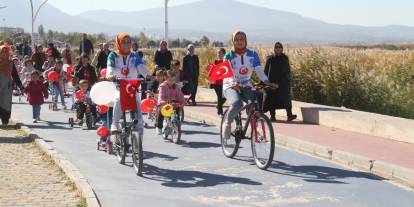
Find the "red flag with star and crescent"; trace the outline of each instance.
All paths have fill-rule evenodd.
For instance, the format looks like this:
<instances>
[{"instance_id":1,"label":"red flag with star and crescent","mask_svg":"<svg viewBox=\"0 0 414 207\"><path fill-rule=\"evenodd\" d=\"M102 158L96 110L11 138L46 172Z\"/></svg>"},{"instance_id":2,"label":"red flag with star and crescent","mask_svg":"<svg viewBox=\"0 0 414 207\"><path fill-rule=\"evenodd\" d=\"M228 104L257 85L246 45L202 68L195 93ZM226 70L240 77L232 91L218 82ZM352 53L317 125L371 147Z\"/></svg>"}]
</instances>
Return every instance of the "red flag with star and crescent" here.
<instances>
[{"instance_id":1,"label":"red flag with star and crescent","mask_svg":"<svg viewBox=\"0 0 414 207\"><path fill-rule=\"evenodd\" d=\"M137 91L140 85L140 81L138 80L120 80L120 96L121 110L124 111L136 111L137 107L137 103L136 99L137 95Z\"/></svg>"},{"instance_id":2,"label":"red flag with star and crescent","mask_svg":"<svg viewBox=\"0 0 414 207\"><path fill-rule=\"evenodd\" d=\"M233 77L233 71L231 65L229 61L224 61L223 63L215 65L215 66L211 64L207 67L209 67L209 72L208 74L209 78L213 81L221 80L225 78Z\"/></svg>"}]
</instances>

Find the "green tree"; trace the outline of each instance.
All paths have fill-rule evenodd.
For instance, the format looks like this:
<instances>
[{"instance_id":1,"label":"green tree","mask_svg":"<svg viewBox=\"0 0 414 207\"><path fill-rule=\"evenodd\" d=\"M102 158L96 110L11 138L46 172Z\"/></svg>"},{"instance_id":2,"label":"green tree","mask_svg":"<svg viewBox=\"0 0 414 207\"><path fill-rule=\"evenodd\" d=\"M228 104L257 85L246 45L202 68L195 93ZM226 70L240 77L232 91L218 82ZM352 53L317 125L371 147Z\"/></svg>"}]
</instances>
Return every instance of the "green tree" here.
<instances>
[{"instance_id":1,"label":"green tree","mask_svg":"<svg viewBox=\"0 0 414 207\"><path fill-rule=\"evenodd\" d=\"M44 28L42 24L41 23L38 27L38 33L40 38L44 37L45 33Z\"/></svg>"},{"instance_id":2,"label":"green tree","mask_svg":"<svg viewBox=\"0 0 414 207\"><path fill-rule=\"evenodd\" d=\"M203 36L200 40L201 41L199 41L202 47L208 47L210 45L210 41L208 37L207 36Z\"/></svg>"},{"instance_id":3,"label":"green tree","mask_svg":"<svg viewBox=\"0 0 414 207\"><path fill-rule=\"evenodd\" d=\"M180 46L180 39L178 38L173 40L172 40L170 44L171 46L171 47L175 48L179 48Z\"/></svg>"},{"instance_id":4,"label":"green tree","mask_svg":"<svg viewBox=\"0 0 414 207\"><path fill-rule=\"evenodd\" d=\"M141 47L148 47L149 41L150 41L148 37L146 36L144 32L141 32L139 36L139 45L141 45Z\"/></svg>"}]
</instances>

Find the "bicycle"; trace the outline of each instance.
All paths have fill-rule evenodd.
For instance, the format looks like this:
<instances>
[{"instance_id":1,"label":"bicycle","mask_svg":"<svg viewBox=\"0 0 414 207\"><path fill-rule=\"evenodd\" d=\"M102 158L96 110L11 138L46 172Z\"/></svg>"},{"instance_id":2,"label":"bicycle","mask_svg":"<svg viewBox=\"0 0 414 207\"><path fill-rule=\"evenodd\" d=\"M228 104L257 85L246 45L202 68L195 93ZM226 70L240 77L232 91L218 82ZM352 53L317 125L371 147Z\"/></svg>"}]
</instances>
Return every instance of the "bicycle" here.
<instances>
[{"instance_id":1,"label":"bicycle","mask_svg":"<svg viewBox=\"0 0 414 207\"><path fill-rule=\"evenodd\" d=\"M166 106L173 107L173 113L169 116L164 116L165 127L164 125L163 128L163 135L164 139L168 139L168 136L171 136L171 139L173 143L177 144L180 142L181 138L181 127L180 110L181 107L177 104L172 102L168 102Z\"/></svg>"},{"instance_id":2,"label":"bicycle","mask_svg":"<svg viewBox=\"0 0 414 207\"><path fill-rule=\"evenodd\" d=\"M247 139L251 140L251 147L254 160L257 167L263 170L267 169L273 161L275 146L275 142L274 133L270 119L263 113L259 109L258 101L255 98L254 101L247 103L238 114L231 124L231 131L229 139L225 139L223 135L224 125L228 110L225 111L221 121L220 130L220 137L223 153L227 158L232 158L236 155L242 139ZM242 111L246 111L247 118L243 125L242 118ZM248 133L249 125L251 130L249 137ZM260 152L264 152L262 157ZM255 91L253 91L255 97L256 97Z\"/></svg>"},{"instance_id":3,"label":"bicycle","mask_svg":"<svg viewBox=\"0 0 414 207\"><path fill-rule=\"evenodd\" d=\"M84 122L85 124L86 122L86 127L89 131L90 130L94 128L95 128L96 122L96 120L94 115L92 112L91 107L95 107L88 104L84 104L86 105L85 113L84 114L84 118L77 123L78 124L82 127ZM75 123L74 118L70 117L72 118L69 118L68 122L70 126L70 127L74 127Z\"/></svg>"},{"instance_id":4,"label":"bicycle","mask_svg":"<svg viewBox=\"0 0 414 207\"><path fill-rule=\"evenodd\" d=\"M112 146L120 164L125 164L126 155L130 146L132 146L132 156L133 166L135 171L137 175L142 176L143 166L143 150L142 143L143 139L142 134L138 133L136 126L138 122L135 116L136 111L123 111L122 118L123 120L121 125L122 129L120 133L115 133L115 141ZM130 115L130 120L126 119L128 112ZM117 84L118 82L123 79L117 79ZM131 141L131 145L129 144L129 140Z\"/></svg>"}]
</instances>

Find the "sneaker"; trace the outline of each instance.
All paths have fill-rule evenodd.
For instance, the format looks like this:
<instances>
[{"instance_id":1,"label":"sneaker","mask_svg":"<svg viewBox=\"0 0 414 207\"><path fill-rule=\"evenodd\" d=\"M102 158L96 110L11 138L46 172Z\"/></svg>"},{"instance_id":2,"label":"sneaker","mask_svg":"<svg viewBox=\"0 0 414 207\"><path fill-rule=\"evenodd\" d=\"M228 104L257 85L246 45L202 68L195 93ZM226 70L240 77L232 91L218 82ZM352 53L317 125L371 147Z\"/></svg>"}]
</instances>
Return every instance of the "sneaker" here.
<instances>
[{"instance_id":1,"label":"sneaker","mask_svg":"<svg viewBox=\"0 0 414 207\"><path fill-rule=\"evenodd\" d=\"M38 122L41 121L40 117L37 117L36 119Z\"/></svg>"},{"instance_id":2,"label":"sneaker","mask_svg":"<svg viewBox=\"0 0 414 207\"><path fill-rule=\"evenodd\" d=\"M269 119L273 122L276 122L276 118L275 117L271 117L271 119Z\"/></svg>"},{"instance_id":3,"label":"sneaker","mask_svg":"<svg viewBox=\"0 0 414 207\"><path fill-rule=\"evenodd\" d=\"M35 120L34 118L33 123L37 123L38 122L36 118Z\"/></svg>"},{"instance_id":4,"label":"sneaker","mask_svg":"<svg viewBox=\"0 0 414 207\"><path fill-rule=\"evenodd\" d=\"M110 131L113 133L120 132L121 131L119 125L120 124L113 123L112 122Z\"/></svg>"},{"instance_id":5,"label":"sneaker","mask_svg":"<svg viewBox=\"0 0 414 207\"><path fill-rule=\"evenodd\" d=\"M162 133L161 128L160 130L157 126L155 129L157 135L161 135Z\"/></svg>"},{"instance_id":6,"label":"sneaker","mask_svg":"<svg viewBox=\"0 0 414 207\"><path fill-rule=\"evenodd\" d=\"M230 140L231 130L231 124L227 122L225 122L224 125L223 135L224 139L228 140L229 138Z\"/></svg>"},{"instance_id":7,"label":"sneaker","mask_svg":"<svg viewBox=\"0 0 414 207\"><path fill-rule=\"evenodd\" d=\"M293 115L289 117L288 117L287 121L290 122L296 119L297 119L297 115Z\"/></svg>"},{"instance_id":8,"label":"sneaker","mask_svg":"<svg viewBox=\"0 0 414 207\"><path fill-rule=\"evenodd\" d=\"M67 110L67 109L66 105L63 105L63 109L66 110Z\"/></svg>"}]
</instances>

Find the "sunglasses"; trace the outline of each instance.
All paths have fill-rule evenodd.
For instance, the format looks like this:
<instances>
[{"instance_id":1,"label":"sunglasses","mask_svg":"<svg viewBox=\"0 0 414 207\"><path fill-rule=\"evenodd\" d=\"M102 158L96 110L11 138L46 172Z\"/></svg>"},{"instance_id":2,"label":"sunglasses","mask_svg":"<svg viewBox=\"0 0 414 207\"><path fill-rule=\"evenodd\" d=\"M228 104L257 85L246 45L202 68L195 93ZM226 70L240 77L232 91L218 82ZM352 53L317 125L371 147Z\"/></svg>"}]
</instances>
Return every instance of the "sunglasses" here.
<instances>
[{"instance_id":1,"label":"sunglasses","mask_svg":"<svg viewBox=\"0 0 414 207\"><path fill-rule=\"evenodd\" d=\"M123 40L122 42L121 40L121 44L128 45L126 44L131 44L131 40Z\"/></svg>"}]
</instances>

